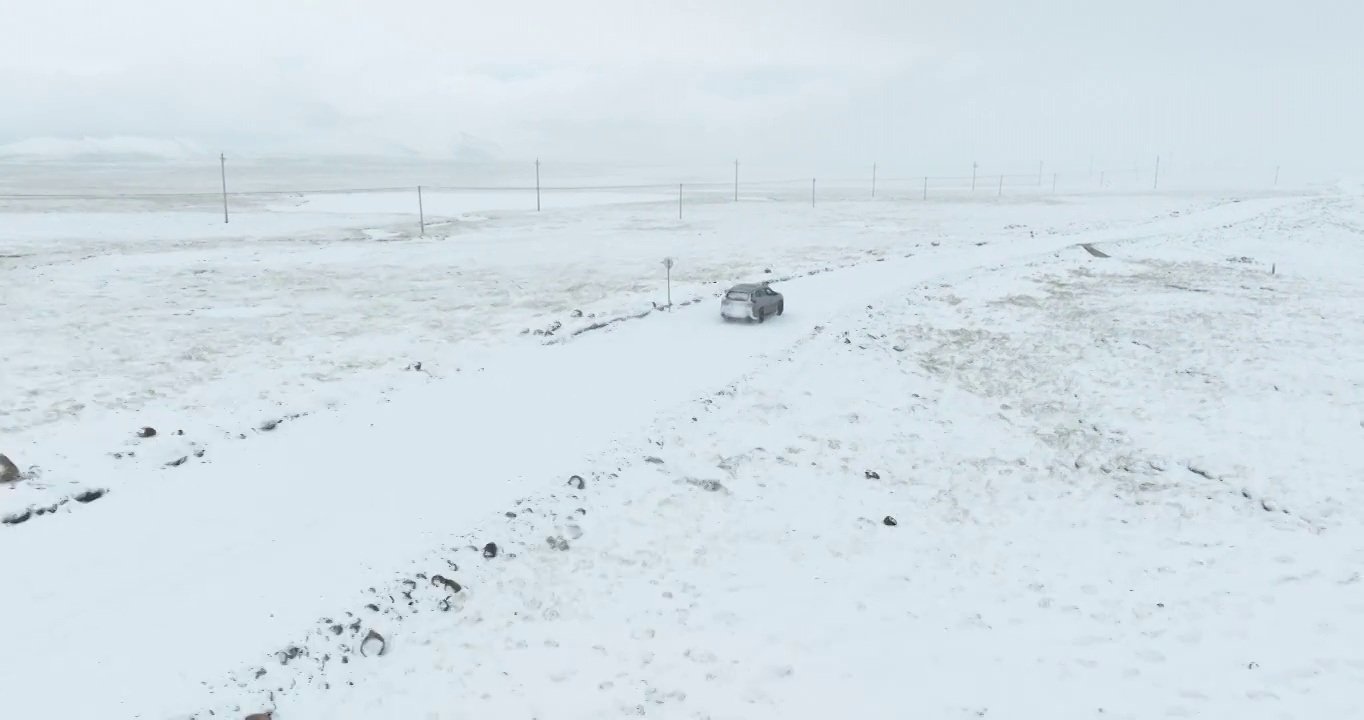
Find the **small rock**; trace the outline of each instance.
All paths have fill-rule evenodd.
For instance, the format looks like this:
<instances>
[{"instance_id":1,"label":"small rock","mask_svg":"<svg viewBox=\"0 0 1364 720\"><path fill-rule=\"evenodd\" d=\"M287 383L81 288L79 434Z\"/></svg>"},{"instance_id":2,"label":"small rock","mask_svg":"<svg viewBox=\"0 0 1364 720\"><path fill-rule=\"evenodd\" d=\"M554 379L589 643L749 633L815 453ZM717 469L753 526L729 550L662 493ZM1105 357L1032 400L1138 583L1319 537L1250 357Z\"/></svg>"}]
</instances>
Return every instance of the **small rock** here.
<instances>
[{"instance_id":1,"label":"small rock","mask_svg":"<svg viewBox=\"0 0 1364 720\"><path fill-rule=\"evenodd\" d=\"M572 475L568 481L568 485L572 486L579 490L585 489L585 481L580 475Z\"/></svg>"},{"instance_id":2,"label":"small rock","mask_svg":"<svg viewBox=\"0 0 1364 720\"><path fill-rule=\"evenodd\" d=\"M570 316L574 318L579 318L583 317L583 313L580 309L576 309L571 312Z\"/></svg>"},{"instance_id":3,"label":"small rock","mask_svg":"<svg viewBox=\"0 0 1364 720\"><path fill-rule=\"evenodd\" d=\"M443 586L451 592L454 593L460 593L463 587L458 583L441 575L437 574L432 576L431 581L432 585Z\"/></svg>"},{"instance_id":4,"label":"small rock","mask_svg":"<svg viewBox=\"0 0 1364 720\"><path fill-rule=\"evenodd\" d=\"M875 471L865 471L864 476L866 479L879 480L881 475Z\"/></svg>"},{"instance_id":5,"label":"small rock","mask_svg":"<svg viewBox=\"0 0 1364 720\"><path fill-rule=\"evenodd\" d=\"M0 454L0 484L15 483L22 479L23 475L15 464L4 454Z\"/></svg>"},{"instance_id":6,"label":"small rock","mask_svg":"<svg viewBox=\"0 0 1364 720\"><path fill-rule=\"evenodd\" d=\"M509 511L504 514L508 518L516 518L517 516L518 515L514 512Z\"/></svg>"},{"instance_id":7,"label":"small rock","mask_svg":"<svg viewBox=\"0 0 1364 720\"><path fill-rule=\"evenodd\" d=\"M76 495L72 498L80 503L85 504L101 498L107 493L107 489L101 489L97 488L86 490Z\"/></svg>"},{"instance_id":8,"label":"small rock","mask_svg":"<svg viewBox=\"0 0 1364 720\"><path fill-rule=\"evenodd\" d=\"M708 492L717 492L725 489L721 483L715 480L686 479L686 482L702 489Z\"/></svg>"},{"instance_id":9,"label":"small rock","mask_svg":"<svg viewBox=\"0 0 1364 720\"><path fill-rule=\"evenodd\" d=\"M259 428L262 431L271 431L275 429L279 424L277 420L267 420L260 425Z\"/></svg>"},{"instance_id":10,"label":"small rock","mask_svg":"<svg viewBox=\"0 0 1364 720\"><path fill-rule=\"evenodd\" d=\"M150 438L156 436L157 432L154 428L147 426L148 427L143 427L137 432L137 436L141 438Z\"/></svg>"},{"instance_id":11,"label":"small rock","mask_svg":"<svg viewBox=\"0 0 1364 720\"><path fill-rule=\"evenodd\" d=\"M1260 665L1256 662L1250 662L1248 665L1248 669L1257 669Z\"/></svg>"},{"instance_id":12,"label":"small rock","mask_svg":"<svg viewBox=\"0 0 1364 720\"><path fill-rule=\"evenodd\" d=\"M170 461L165 464L166 467L177 467L184 464L188 460L188 456L182 456L177 459Z\"/></svg>"},{"instance_id":13,"label":"small rock","mask_svg":"<svg viewBox=\"0 0 1364 720\"><path fill-rule=\"evenodd\" d=\"M547 538L547 542L553 549L561 551L567 551L569 548L569 543L563 538L559 536L552 536Z\"/></svg>"},{"instance_id":14,"label":"small rock","mask_svg":"<svg viewBox=\"0 0 1364 720\"><path fill-rule=\"evenodd\" d=\"M195 458L202 458L205 454L205 449L198 449L193 453Z\"/></svg>"},{"instance_id":15,"label":"small rock","mask_svg":"<svg viewBox=\"0 0 1364 720\"><path fill-rule=\"evenodd\" d=\"M645 456L645 461L652 464L664 464L664 461L660 458L653 456Z\"/></svg>"},{"instance_id":16,"label":"small rock","mask_svg":"<svg viewBox=\"0 0 1364 720\"><path fill-rule=\"evenodd\" d=\"M418 361L411 364L407 367L407 370L412 371L422 371L422 362Z\"/></svg>"},{"instance_id":17,"label":"small rock","mask_svg":"<svg viewBox=\"0 0 1364 720\"><path fill-rule=\"evenodd\" d=\"M362 656L369 657L369 656L382 657L386 651L386 641L383 636L371 629L368 632L360 645L360 652Z\"/></svg>"},{"instance_id":18,"label":"small rock","mask_svg":"<svg viewBox=\"0 0 1364 720\"><path fill-rule=\"evenodd\" d=\"M484 558L488 559L492 559L496 557L498 553L498 548L496 544L492 542L488 542L484 547L482 551Z\"/></svg>"},{"instance_id":19,"label":"small rock","mask_svg":"<svg viewBox=\"0 0 1364 720\"><path fill-rule=\"evenodd\" d=\"M897 526L898 524L897 520L891 516L886 516L883 520L883 524L887 526L892 527Z\"/></svg>"},{"instance_id":20,"label":"small rock","mask_svg":"<svg viewBox=\"0 0 1364 720\"><path fill-rule=\"evenodd\" d=\"M246 716L244 720L273 720L273 712L271 711L261 713L257 713Z\"/></svg>"},{"instance_id":21,"label":"small rock","mask_svg":"<svg viewBox=\"0 0 1364 720\"><path fill-rule=\"evenodd\" d=\"M19 513L6 516L0 519L0 524L11 525L16 525L21 524L29 520L33 514L31 510L25 510Z\"/></svg>"}]
</instances>

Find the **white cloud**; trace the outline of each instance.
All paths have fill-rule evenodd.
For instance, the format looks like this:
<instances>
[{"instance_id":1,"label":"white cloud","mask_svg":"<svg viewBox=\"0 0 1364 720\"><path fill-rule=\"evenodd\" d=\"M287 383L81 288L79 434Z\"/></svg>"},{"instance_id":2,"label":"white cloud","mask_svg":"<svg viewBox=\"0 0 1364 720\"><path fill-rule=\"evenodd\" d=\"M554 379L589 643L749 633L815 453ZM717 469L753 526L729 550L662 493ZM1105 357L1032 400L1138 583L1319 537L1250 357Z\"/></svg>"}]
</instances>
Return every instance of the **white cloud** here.
<instances>
[{"instance_id":1,"label":"white cloud","mask_svg":"<svg viewBox=\"0 0 1364 720\"><path fill-rule=\"evenodd\" d=\"M440 152L464 131L495 142L512 156L652 162L745 157L797 167L859 167L872 161L929 172L972 161L1030 168L1037 158L1076 165L1095 153L1115 163L1171 150L1217 163L1330 162L1358 153L1364 103L1353 89L1364 54L1355 36L1364 24L1364 5L1338 0L1295 5L1271 0L1111 3L1088 0L834 1L798 0L533 0L501 3L427 0L121 0L4 0L0 33L0 143L35 136L136 136L188 138L205 146L242 150L350 137Z\"/></svg>"}]
</instances>

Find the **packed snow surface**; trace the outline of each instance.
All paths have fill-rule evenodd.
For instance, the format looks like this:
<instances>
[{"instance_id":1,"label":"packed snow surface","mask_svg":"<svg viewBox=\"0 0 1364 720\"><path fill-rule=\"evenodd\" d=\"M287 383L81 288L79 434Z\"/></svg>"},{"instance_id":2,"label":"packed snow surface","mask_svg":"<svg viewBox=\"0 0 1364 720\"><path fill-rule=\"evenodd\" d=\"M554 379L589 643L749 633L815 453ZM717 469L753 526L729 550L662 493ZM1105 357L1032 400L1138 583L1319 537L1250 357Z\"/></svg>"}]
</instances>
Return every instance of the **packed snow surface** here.
<instances>
[{"instance_id":1,"label":"packed snow surface","mask_svg":"<svg viewBox=\"0 0 1364 720\"><path fill-rule=\"evenodd\" d=\"M0 492L0 616L6 619L0 690L7 716L58 718L233 718L273 710L276 719L960 717L964 718L1351 717L1364 714L1364 489L1364 388L1364 198L1338 191L1312 195L1063 197L964 202L695 203L680 221L671 202L647 196L567 203L547 213L453 206L420 238L406 217L264 205L230 232L197 212L4 214L0 448L26 475ZM786 314L758 326L721 322L718 294L735 281L769 280L787 296ZM664 308L663 257L674 257L672 308Z\"/></svg>"}]
</instances>

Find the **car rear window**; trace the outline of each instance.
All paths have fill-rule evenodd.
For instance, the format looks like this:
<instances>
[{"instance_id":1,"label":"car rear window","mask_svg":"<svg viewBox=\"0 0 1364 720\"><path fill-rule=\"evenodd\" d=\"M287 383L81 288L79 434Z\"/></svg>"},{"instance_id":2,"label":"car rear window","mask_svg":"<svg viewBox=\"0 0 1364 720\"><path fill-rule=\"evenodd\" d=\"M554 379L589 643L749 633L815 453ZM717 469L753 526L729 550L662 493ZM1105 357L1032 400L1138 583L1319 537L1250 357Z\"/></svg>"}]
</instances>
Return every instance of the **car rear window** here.
<instances>
[{"instance_id":1,"label":"car rear window","mask_svg":"<svg viewBox=\"0 0 1364 720\"><path fill-rule=\"evenodd\" d=\"M732 290L727 293L727 298L733 300L750 300L750 293L745 291Z\"/></svg>"}]
</instances>

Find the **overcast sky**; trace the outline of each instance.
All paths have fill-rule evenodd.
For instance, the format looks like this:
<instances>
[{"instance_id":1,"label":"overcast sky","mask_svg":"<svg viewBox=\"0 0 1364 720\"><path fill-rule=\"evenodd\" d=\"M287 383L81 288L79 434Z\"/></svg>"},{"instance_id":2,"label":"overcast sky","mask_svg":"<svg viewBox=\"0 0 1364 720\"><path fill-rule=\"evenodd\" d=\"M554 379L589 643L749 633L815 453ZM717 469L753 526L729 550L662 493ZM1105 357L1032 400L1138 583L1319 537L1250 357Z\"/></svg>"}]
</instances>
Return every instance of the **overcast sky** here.
<instances>
[{"instance_id":1,"label":"overcast sky","mask_svg":"<svg viewBox=\"0 0 1364 720\"><path fill-rule=\"evenodd\" d=\"M910 174L980 164L1026 171L1043 158L1054 166L1084 167L1093 153L1101 165L1130 167L1161 152L1205 164L1364 166L1364 3L1355 0L631 0L0 0L0 143L38 136L178 136L216 150L394 144L441 152L462 132L497 143L505 157L649 163L731 161L831 168L860 167L874 162Z\"/></svg>"}]
</instances>

